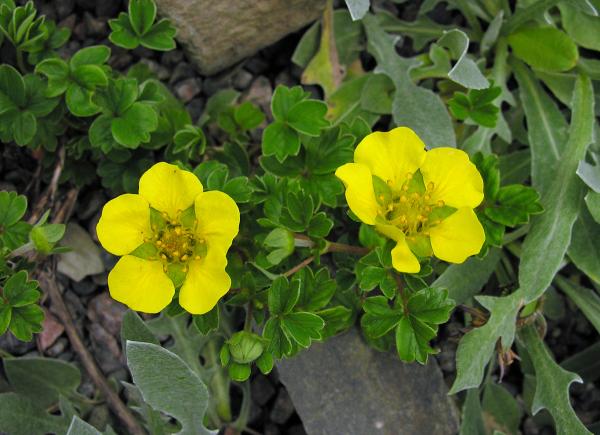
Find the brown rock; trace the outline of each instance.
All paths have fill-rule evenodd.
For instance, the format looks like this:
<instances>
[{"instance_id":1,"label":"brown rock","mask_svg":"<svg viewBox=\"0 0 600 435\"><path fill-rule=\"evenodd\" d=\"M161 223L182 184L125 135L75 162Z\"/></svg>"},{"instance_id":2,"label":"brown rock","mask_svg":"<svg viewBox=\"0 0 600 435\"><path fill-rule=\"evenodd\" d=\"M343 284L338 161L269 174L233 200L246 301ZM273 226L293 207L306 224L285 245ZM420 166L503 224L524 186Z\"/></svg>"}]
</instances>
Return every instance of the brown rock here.
<instances>
[{"instance_id":1,"label":"brown rock","mask_svg":"<svg viewBox=\"0 0 600 435\"><path fill-rule=\"evenodd\" d=\"M225 1L203 0L157 0L157 5L162 16L169 18L178 29L177 40L184 45L201 73L211 75L258 51L262 48L272 44L288 34L319 18L325 5L325 0L247 0Z\"/></svg>"},{"instance_id":2,"label":"brown rock","mask_svg":"<svg viewBox=\"0 0 600 435\"><path fill-rule=\"evenodd\" d=\"M103 293L93 298L89 303L87 314L88 318L94 323L99 323L107 332L116 337L119 336L121 327L122 319L127 309L125 306L117 302L111 298L108 293Z\"/></svg>"},{"instance_id":3,"label":"brown rock","mask_svg":"<svg viewBox=\"0 0 600 435\"><path fill-rule=\"evenodd\" d=\"M45 315L43 323L43 331L36 335L36 339L38 343L38 347L42 352L47 350L64 332L64 327L48 310L44 308Z\"/></svg>"}]
</instances>

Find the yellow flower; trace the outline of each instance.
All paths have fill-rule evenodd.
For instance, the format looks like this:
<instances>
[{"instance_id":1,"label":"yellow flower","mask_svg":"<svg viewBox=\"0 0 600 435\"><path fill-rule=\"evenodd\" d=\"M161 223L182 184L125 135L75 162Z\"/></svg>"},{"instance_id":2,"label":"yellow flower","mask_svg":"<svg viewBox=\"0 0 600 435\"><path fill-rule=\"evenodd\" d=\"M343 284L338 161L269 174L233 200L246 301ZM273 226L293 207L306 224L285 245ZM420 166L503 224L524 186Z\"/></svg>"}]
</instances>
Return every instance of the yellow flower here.
<instances>
[{"instance_id":1,"label":"yellow flower","mask_svg":"<svg viewBox=\"0 0 600 435\"><path fill-rule=\"evenodd\" d=\"M465 152L452 148L436 148L426 152L424 142L410 129L403 126L388 132L375 132L365 137L357 147L354 154L354 163L346 164L337 169L336 176L346 185L346 197L349 207L362 222L376 227L376 231L397 242L391 253L394 268L401 272L416 273L421 269L417 257L435 256L448 262L461 263L468 257L477 254L485 241L484 231L473 209L483 201L483 182L480 174Z\"/></svg>"},{"instance_id":2,"label":"yellow flower","mask_svg":"<svg viewBox=\"0 0 600 435\"><path fill-rule=\"evenodd\" d=\"M139 194L126 194L118 196L105 205L96 228L99 240L105 249L111 253L122 257L109 274L108 284L111 297L135 310L150 313L156 313L168 306L179 286L179 303L187 311L194 314L202 314L211 310L231 286L231 280L225 270L227 263L226 254L239 229L240 216L238 206L227 194L217 191L203 192L203 186L194 174L167 163L157 163L142 175L139 184Z\"/></svg>"}]
</instances>

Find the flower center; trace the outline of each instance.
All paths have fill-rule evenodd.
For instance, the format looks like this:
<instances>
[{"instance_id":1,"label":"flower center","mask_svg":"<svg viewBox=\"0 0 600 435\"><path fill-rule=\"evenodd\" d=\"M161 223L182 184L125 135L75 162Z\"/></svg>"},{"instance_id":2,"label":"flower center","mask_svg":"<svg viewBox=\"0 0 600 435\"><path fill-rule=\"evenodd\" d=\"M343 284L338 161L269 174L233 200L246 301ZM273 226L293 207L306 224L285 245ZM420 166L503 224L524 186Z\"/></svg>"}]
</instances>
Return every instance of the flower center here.
<instances>
[{"instance_id":1,"label":"flower center","mask_svg":"<svg viewBox=\"0 0 600 435\"><path fill-rule=\"evenodd\" d=\"M187 261L193 254L196 242L192 231L180 225L173 225L169 224L163 229L158 231L156 238L155 245L159 253L159 255L163 260L174 261Z\"/></svg>"},{"instance_id":2,"label":"flower center","mask_svg":"<svg viewBox=\"0 0 600 435\"><path fill-rule=\"evenodd\" d=\"M432 198L436 188L434 182L424 183L421 174L418 172L414 174L408 173L401 187L394 186L392 180L386 180L387 189L383 187L379 181L379 189L376 189L378 202L381 206L380 215L387 223L395 226L400 229L408 236L414 236L420 233L428 236L428 229L440 223L443 218L447 216L449 209L442 200L433 201Z\"/></svg>"}]
</instances>

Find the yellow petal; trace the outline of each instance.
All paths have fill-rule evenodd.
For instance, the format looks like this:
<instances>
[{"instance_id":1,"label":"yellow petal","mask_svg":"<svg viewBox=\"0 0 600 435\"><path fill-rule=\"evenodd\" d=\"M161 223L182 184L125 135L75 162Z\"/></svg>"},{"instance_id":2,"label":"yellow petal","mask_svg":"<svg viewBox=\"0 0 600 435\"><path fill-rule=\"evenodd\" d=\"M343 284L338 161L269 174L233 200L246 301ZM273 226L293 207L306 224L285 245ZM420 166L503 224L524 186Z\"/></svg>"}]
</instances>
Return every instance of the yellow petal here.
<instances>
[{"instance_id":1,"label":"yellow petal","mask_svg":"<svg viewBox=\"0 0 600 435\"><path fill-rule=\"evenodd\" d=\"M414 173L420 166L425 158L426 153L424 144L414 131L406 127L399 127L387 132L374 132L365 137L356 148L354 155L354 161L367 166L372 174L376 175L385 181L391 180L394 186L400 186L406 179L408 173Z\"/></svg>"},{"instance_id":2,"label":"yellow petal","mask_svg":"<svg viewBox=\"0 0 600 435\"><path fill-rule=\"evenodd\" d=\"M165 212L173 219L177 218L178 213L188 208L193 205L195 199L203 190L202 184L199 180L193 173L179 169L177 166L163 162L156 164L146 171L140 179L139 186L139 194L143 196L149 203L152 207L161 212Z\"/></svg>"},{"instance_id":3,"label":"yellow petal","mask_svg":"<svg viewBox=\"0 0 600 435\"><path fill-rule=\"evenodd\" d=\"M193 314L204 314L211 310L217 303L219 299L225 295L230 288L231 284L231 280L225 269L227 262L225 254L216 250L209 250L206 257L200 260L195 260L189 263L189 270L179 295L179 303L185 310Z\"/></svg>"},{"instance_id":4,"label":"yellow petal","mask_svg":"<svg viewBox=\"0 0 600 435\"><path fill-rule=\"evenodd\" d=\"M485 234L482 226L473 210L467 207L459 209L439 224L430 229L430 236L432 248L435 256L445 261L453 263L461 263L465 261L467 257L478 254L482 247L485 240Z\"/></svg>"},{"instance_id":5,"label":"yellow petal","mask_svg":"<svg viewBox=\"0 0 600 435\"><path fill-rule=\"evenodd\" d=\"M420 264L416 257L412 252L406 242L404 236L398 240L396 246L391 250L392 263L393 267L400 272L409 273L416 273L420 271Z\"/></svg>"},{"instance_id":6,"label":"yellow petal","mask_svg":"<svg viewBox=\"0 0 600 435\"><path fill-rule=\"evenodd\" d=\"M452 148L436 148L427 152L425 160L420 169L426 186L432 182L435 188L431 194L433 203L442 200L447 205L457 208L466 207L473 208L480 204L483 199L483 180L476 167L469 159L468 155L464 151Z\"/></svg>"},{"instance_id":7,"label":"yellow petal","mask_svg":"<svg viewBox=\"0 0 600 435\"><path fill-rule=\"evenodd\" d=\"M148 202L144 198L139 195L133 194L126 194L116 197L105 204L99 221L96 227L98 238L103 247L109 252L115 255L125 255L130 253L143 243L145 237L150 237L152 234L150 222L150 208Z\"/></svg>"},{"instance_id":8,"label":"yellow petal","mask_svg":"<svg viewBox=\"0 0 600 435\"><path fill-rule=\"evenodd\" d=\"M355 163L348 163L338 168L335 174L344 184L346 188L345 197L350 208L359 219L366 224L373 225L379 208L375 195L373 187L372 175L367 166Z\"/></svg>"},{"instance_id":9,"label":"yellow petal","mask_svg":"<svg viewBox=\"0 0 600 435\"><path fill-rule=\"evenodd\" d=\"M126 255L119 260L108 276L109 291L112 298L126 305L133 310L149 313L158 313L170 303L174 295L175 290L172 282L163 271L163 265L158 261L151 261L132 256Z\"/></svg>"},{"instance_id":10,"label":"yellow petal","mask_svg":"<svg viewBox=\"0 0 600 435\"><path fill-rule=\"evenodd\" d=\"M226 253L235 237L239 231L240 215L237 205L229 195L219 191L209 191L198 195L195 201L195 208L196 218L198 222L197 234L206 241L209 250L216 249L224 253Z\"/></svg>"}]
</instances>

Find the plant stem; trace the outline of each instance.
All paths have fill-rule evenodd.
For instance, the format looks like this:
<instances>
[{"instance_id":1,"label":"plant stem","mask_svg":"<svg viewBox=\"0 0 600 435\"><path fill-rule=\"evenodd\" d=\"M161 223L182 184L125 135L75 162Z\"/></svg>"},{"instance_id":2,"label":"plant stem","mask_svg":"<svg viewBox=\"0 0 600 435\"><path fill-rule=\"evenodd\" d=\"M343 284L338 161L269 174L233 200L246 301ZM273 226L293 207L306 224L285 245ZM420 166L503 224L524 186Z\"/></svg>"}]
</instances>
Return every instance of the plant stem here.
<instances>
[{"instance_id":1,"label":"plant stem","mask_svg":"<svg viewBox=\"0 0 600 435\"><path fill-rule=\"evenodd\" d=\"M297 265L293 267L289 270L282 274L284 275L282 276L289 277L293 275L300 270L307 266L313 261L315 257L314 256L310 256Z\"/></svg>"},{"instance_id":2,"label":"plant stem","mask_svg":"<svg viewBox=\"0 0 600 435\"><path fill-rule=\"evenodd\" d=\"M241 384L242 394L242 402L238 418L237 417L236 421L231 425L240 431L244 431L246 427L250 415L251 403L251 399L250 382L246 381Z\"/></svg>"},{"instance_id":3,"label":"plant stem","mask_svg":"<svg viewBox=\"0 0 600 435\"><path fill-rule=\"evenodd\" d=\"M247 331L251 331L252 323L253 308L254 308L253 304L251 301L247 303L246 314L244 325L244 330Z\"/></svg>"},{"instance_id":4,"label":"plant stem","mask_svg":"<svg viewBox=\"0 0 600 435\"><path fill-rule=\"evenodd\" d=\"M230 422L232 419L232 413L231 409L229 388L230 382L228 378L220 364L217 347L217 343L218 337L216 336L207 342L205 350L206 367L215 371L210 382L210 388L214 401L216 414L222 422Z\"/></svg>"}]
</instances>

